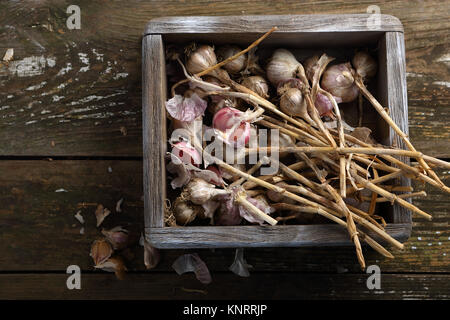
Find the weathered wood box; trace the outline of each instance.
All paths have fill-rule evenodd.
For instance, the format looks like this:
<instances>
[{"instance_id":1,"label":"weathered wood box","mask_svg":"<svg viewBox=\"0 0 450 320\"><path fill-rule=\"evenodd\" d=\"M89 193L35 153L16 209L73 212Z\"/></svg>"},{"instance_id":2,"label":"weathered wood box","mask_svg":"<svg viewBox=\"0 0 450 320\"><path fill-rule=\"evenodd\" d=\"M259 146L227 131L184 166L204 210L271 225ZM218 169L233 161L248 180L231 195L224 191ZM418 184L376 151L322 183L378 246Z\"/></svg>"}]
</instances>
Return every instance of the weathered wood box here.
<instances>
[{"instance_id":1,"label":"weathered wood box","mask_svg":"<svg viewBox=\"0 0 450 320\"><path fill-rule=\"evenodd\" d=\"M167 249L177 248L250 247L339 246L352 244L345 229L335 224L306 225L254 226L208 226L164 227L164 210L167 186L164 156L167 150L166 112L164 103L167 99L167 90L165 68L165 46L170 43L187 43L193 41L217 45L224 44L237 44L244 48L275 25L279 29L258 46L261 51L282 47L289 48L302 58L302 53L309 53L313 50L326 50L332 55L338 55L342 52L353 52L356 48L369 47L376 49L379 68L371 90L380 102L388 108L391 116L404 132L408 134L408 118L403 27L398 19L388 15L351 14L347 15L300 15L264 16L173 17L160 18L149 21L143 37L142 66L143 92L143 127L145 226L146 238L154 247ZM383 214L388 222L386 230L393 237L404 242L411 235L411 214L397 205L385 207ZM372 126L378 140L384 144L402 146L401 142L377 114L370 115ZM401 183L406 186L411 182L405 179Z\"/></svg>"}]
</instances>

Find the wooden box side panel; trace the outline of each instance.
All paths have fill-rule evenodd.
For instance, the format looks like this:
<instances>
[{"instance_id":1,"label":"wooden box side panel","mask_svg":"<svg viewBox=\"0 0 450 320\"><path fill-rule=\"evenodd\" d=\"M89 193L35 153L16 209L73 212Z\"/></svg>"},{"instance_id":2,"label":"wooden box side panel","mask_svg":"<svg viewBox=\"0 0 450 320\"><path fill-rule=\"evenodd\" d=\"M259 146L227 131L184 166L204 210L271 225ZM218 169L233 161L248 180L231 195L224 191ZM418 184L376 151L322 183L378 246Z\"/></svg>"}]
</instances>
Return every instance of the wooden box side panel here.
<instances>
[{"instance_id":1,"label":"wooden box side panel","mask_svg":"<svg viewBox=\"0 0 450 320\"><path fill-rule=\"evenodd\" d=\"M340 14L338 15L264 15L242 16L190 16L162 17L151 20L147 25L145 29L145 34L157 34L208 33L264 33L274 26L279 28L278 32L283 33L336 32L381 32L394 31L403 32L403 27L398 18L389 15L379 14L379 26L372 23L374 16L370 14Z\"/></svg>"},{"instance_id":2,"label":"wooden box side panel","mask_svg":"<svg viewBox=\"0 0 450 320\"><path fill-rule=\"evenodd\" d=\"M161 249L172 249L213 248L261 247L290 247L313 246L348 246L352 244L346 229L338 225L281 225L279 226L225 226L203 227L182 227L146 228L146 238L154 246ZM389 224L386 228L386 232L398 240L403 242L407 239L405 231L409 226L405 224ZM377 236L369 232L367 233L380 243L385 243Z\"/></svg>"},{"instance_id":3,"label":"wooden box side panel","mask_svg":"<svg viewBox=\"0 0 450 320\"><path fill-rule=\"evenodd\" d=\"M405 58L404 37L403 33L397 32L387 32L380 42L380 68L381 72L379 82L381 89L381 104L389 109L390 116L403 132L408 134L409 130L408 125L408 115L407 92L406 75ZM394 203L392 221L395 223L401 223L412 224L412 219L410 211ZM389 128L389 135L387 143L404 149L407 149L404 143L398 135L394 132L392 128ZM401 178L400 183L406 186L411 186L411 179ZM399 157L404 162L409 163L409 158Z\"/></svg>"},{"instance_id":4,"label":"wooden box side panel","mask_svg":"<svg viewBox=\"0 0 450 320\"><path fill-rule=\"evenodd\" d=\"M145 227L158 227L160 228L164 226L164 210L166 194L166 179L164 158L166 151L166 144L163 142L167 141L165 108L166 92L166 79L164 49L162 38L160 35L151 35L143 37L143 69L142 67L143 95L142 99L143 105L143 151L144 155L143 166L144 205Z\"/></svg>"}]
</instances>

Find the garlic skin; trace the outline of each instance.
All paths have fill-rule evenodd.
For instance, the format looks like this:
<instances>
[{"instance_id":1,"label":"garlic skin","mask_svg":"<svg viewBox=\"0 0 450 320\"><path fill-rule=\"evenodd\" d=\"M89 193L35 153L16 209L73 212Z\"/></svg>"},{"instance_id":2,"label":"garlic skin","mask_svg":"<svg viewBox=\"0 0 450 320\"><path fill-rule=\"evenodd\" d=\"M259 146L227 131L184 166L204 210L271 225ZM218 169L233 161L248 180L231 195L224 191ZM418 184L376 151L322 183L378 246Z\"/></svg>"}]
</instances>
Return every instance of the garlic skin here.
<instances>
[{"instance_id":1,"label":"garlic skin","mask_svg":"<svg viewBox=\"0 0 450 320\"><path fill-rule=\"evenodd\" d=\"M126 248L129 243L129 239L130 239L128 230L124 229L122 226L118 226L108 230L102 230L102 234L105 236L108 241L112 246L114 250L120 250Z\"/></svg>"},{"instance_id":2,"label":"garlic skin","mask_svg":"<svg viewBox=\"0 0 450 320\"><path fill-rule=\"evenodd\" d=\"M102 240L97 240L92 243L90 255L94 261L94 265L96 266L100 265L106 261L110 258L113 252L113 250L110 244L104 239L100 239Z\"/></svg>"},{"instance_id":3,"label":"garlic skin","mask_svg":"<svg viewBox=\"0 0 450 320\"><path fill-rule=\"evenodd\" d=\"M269 87L267 82L263 77L259 76L251 76L243 79L244 80L240 83L244 86L256 93L260 96L266 99L269 98L269 93L268 95Z\"/></svg>"},{"instance_id":4,"label":"garlic skin","mask_svg":"<svg viewBox=\"0 0 450 320\"><path fill-rule=\"evenodd\" d=\"M377 72L377 64L373 57L369 55L369 54L365 52L359 51L354 56L352 60L352 64L356 71L356 72L363 80L366 79L374 77Z\"/></svg>"},{"instance_id":5,"label":"garlic skin","mask_svg":"<svg viewBox=\"0 0 450 320\"><path fill-rule=\"evenodd\" d=\"M186 65L186 69L192 74L199 73L216 64L217 64L217 58L213 48L207 45L202 45L193 52L190 55L187 61Z\"/></svg>"},{"instance_id":6,"label":"garlic skin","mask_svg":"<svg viewBox=\"0 0 450 320\"><path fill-rule=\"evenodd\" d=\"M307 103L302 94L300 90L296 88L291 88L286 91L281 97L280 102L280 109L285 113L291 116L296 116L300 117L309 122L312 123L312 120L309 115L307 111Z\"/></svg>"},{"instance_id":7,"label":"garlic skin","mask_svg":"<svg viewBox=\"0 0 450 320\"><path fill-rule=\"evenodd\" d=\"M274 86L278 86L281 81L285 81L291 78L295 78L299 74L305 73L303 67L300 62L298 62L293 54L289 51L285 49L277 49L273 54L269 62L266 67L267 76L269 80Z\"/></svg>"},{"instance_id":8,"label":"garlic skin","mask_svg":"<svg viewBox=\"0 0 450 320\"><path fill-rule=\"evenodd\" d=\"M189 195L189 198L192 203L199 205L205 204L209 200L220 194L227 194L228 191L221 189L216 189L214 185L207 182L202 179L194 178L189 183L186 187L187 194Z\"/></svg>"},{"instance_id":9,"label":"garlic skin","mask_svg":"<svg viewBox=\"0 0 450 320\"><path fill-rule=\"evenodd\" d=\"M322 77L321 86L327 91L336 97L336 102L341 103L349 102L353 101L358 97L359 91L358 87L354 83L354 79L352 75L352 69L350 63L343 63L341 64L333 65L326 69Z\"/></svg>"},{"instance_id":10,"label":"garlic skin","mask_svg":"<svg viewBox=\"0 0 450 320\"><path fill-rule=\"evenodd\" d=\"M214 114L212 124L213 122L213 128L218 130L224 133L224 137L225 142L237 147L243 146L248 144L251 134L251 127L250 123L245 121L240 121L244 115L243 111L230 107L224 107Z\"/></svg>"},{"instance_id":11,"label":"garlic skin","mask_svg":"<svg viewBox=\"0 0 450 320\"><path fill-rule=\"evenodd\" d=\"M320 93L317 93L315 102L315 106L318 111L320 116L329 116L333 117L333 113L332 112L333 108L334 108L332 103L327 96L319 92Z\"/></svg>"},{"instance_id":12,"label":"garlic skin","mask_svg":"<svg viewBox=\"0 0 450 320\"><path fill-rule=\"evenodd\" d=\"M247 56L245 53L237 58L229 62L222 67L227 71L232 74L236 74L243 70L246 64ZM228 45L221 47L217 50L217 54L221 59L222 61L227 59L237 54L241 51L242 51L239 47L232 45Z\"/></svg>"},{"instance_id":13,"label":"garlic skin","mask_svg":"<svg viewBox=\"0 0 450 320\"><path fill-rule=\"evenodd\" d=\"M319 62L319 56L317 55L315 55L305 60L303 64L305 71L306 77L312 84L314 75L316 73L319 67L317 64L318 60Z\"/></svg>"}]
</instances>

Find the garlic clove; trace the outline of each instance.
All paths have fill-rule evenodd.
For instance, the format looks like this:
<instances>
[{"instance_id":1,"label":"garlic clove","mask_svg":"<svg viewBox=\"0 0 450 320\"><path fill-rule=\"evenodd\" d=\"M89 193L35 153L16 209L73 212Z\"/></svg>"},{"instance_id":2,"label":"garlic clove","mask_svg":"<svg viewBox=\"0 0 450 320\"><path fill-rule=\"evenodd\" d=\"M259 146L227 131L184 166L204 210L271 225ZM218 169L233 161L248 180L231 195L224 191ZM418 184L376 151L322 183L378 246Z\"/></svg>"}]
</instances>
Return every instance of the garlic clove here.
<instances>
[{"instance_id":1,"label":"garlic clove","mask_svg":"<svg viewBox=\"0 0 450 320\"><path fill-rule=\"evenodd\" d=\"M110 258L113 252L113 250L110 244L104 239L100 239L102 240L97 240L92 243L90 255L92 257L95 266L100 265Z\"/></svg>"},{"instance_id":2,"label":"garlic clove","mask_svg":"<svg viewBox=\"0 0 450 320\"><path fill-rule=\"evenodd\" d=\"M300 90L296 88L291 88L286 91L281 97L280 102L280 109L285 113L292 116L296 116L300 117L311 123L314 121L310 117L307 110L307 103L302 94Z\"/></svg>"},{"instance_id":3,"label":"garlic clove","mask_svg":"<svg viewBox=\"0 0 450 320\"><path fill-rule=\"evenodd\" d=\"M244 54L229 62L222 67L227 71L232 74L236 74L240 72L244 68L246 64L247 56L248 55ZM228 45L221 47L217 50L217 54L221 59L221 61L225 60L237 54L241 51L243 51L237 46L231 45Z\"/></svg>"},{"instance_id":4,"label":"garlic clove","mask_svg":"<svg viewBox=\"0 0 450 320\"><path fill-rule=\"evenodd\" d=\"M213 128L218 130L223 133L223 137L222 137L225 142L239 147L240 146L246 145L249 141L251 133L251 124L245 121L242 121L244 114L243 112L234 108L229 107L225 107L216 112L213 118Z\"/></svg>"},{"instance_id":5,"label":"garlic clove","mask_svg":"<svg viewBox=\"0 0 450 320\"><path fill-rule=\"evenodd\" d=\"M128 246L130 238L129 235L129 231L125 229L121 226L117 226L109 230L102 229L102 234L106 237L107 241L111 244L113 249L115 250L119 250L123 249Z\"/></svg>"},{"instance_id":6,"label":"garlic clove","mask_svg":"<svg viewBox=\"0 0 450 320\"><path fill-rule=\"evenodd\" d=\"M200 97L196 92L188 93L189 97L178 95L176 95L164 103L167 111L171 117L177 120L185 122L189 122L193 121L198 117L203 115L207 107L207 102Z\"/></svg>"}]
</instances>

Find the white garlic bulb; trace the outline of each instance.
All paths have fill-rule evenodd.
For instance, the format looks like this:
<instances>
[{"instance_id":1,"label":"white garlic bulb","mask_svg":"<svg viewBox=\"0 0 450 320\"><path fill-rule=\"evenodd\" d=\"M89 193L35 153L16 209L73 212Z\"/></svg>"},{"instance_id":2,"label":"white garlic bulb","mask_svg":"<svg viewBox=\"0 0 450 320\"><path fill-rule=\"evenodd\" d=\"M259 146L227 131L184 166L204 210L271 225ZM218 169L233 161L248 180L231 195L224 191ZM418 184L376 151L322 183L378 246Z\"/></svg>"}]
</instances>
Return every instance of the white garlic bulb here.
<instances>
[{"instance_id":1,"label":"white garlic bulb","mask_svg":"<svg viewBox=\"0 0 450 320\"><path fill-rule=\"evenodd\" d=\"M285 49L277 49L273 54L266 68L268 80L276 87L280 82L295 78L299 74L304 74L304 69L300 62L298 62L293 54L289 51Z\"/></svg>"},{"instance_id":2,"label":"white garlic bulb","mask_svg":"<svg viewBox=\"0 0 450 320\"><path fill-rule=\"evenodd\" d=\"M193 52L190 55L188 59L186 64L186 68L190 73L195 74L201 72L214 65L217 64L217 58L213 48L207 45L202 45Z\"/></svg>"},{"instance_id":3,"label":"white garlic bulb","mask_svg":"<svg viewBox=\"0 0 450 320\"><path fill-rule=\"evenodd\" d=\"M186 190L190 200L193 203L199 205L205 204L209 200L214 197L221 194L228 194L228 191L221 189L216 189L214 185L209 183L202 179L194 178L189 183L186 187Z\"/></svg>"},{"instance_id":4,"label":"white garlic bulb","mask_svg":"<svg viewBox=\"0 0 450 320\"><path fill-rule=\"evenodd\" d=\"M260 96L267 99L270 96L268 95L269 87L267 82L263 77L259 76L251 76L243 79L241 83L244 86L256 93Z\"/></svg>"},{"instance_id":5,"label":"white garlic bulb","mask_svg":"<svg viewBox=\"0 0 450 320\"><path fill-rule=\"evenodd\" d=\"M296 88L290 88L281 96L280 103L280 109L285 113L292 116L296 116L300 117L309 122L312 123L312 120L309 115L307 111L307 103L302 94L300 90Z\"/></svg>"}]
</instances>

